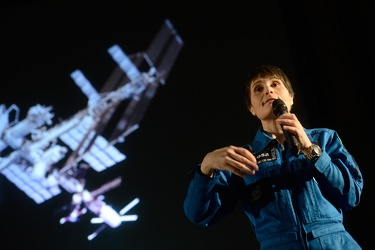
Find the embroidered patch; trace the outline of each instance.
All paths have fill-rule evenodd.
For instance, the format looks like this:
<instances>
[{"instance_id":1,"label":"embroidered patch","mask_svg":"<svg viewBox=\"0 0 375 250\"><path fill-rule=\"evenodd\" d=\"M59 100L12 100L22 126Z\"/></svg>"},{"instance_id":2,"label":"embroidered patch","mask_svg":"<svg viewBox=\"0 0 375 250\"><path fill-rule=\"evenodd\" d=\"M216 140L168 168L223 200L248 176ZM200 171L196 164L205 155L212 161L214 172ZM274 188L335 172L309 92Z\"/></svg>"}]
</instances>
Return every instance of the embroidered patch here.
<instances>
[{"instance_id":1,"label":"embroidered patch","mask_svg":"<svg viewBox=\"0 0 375 250\"><path fill-rule=\"evenodd\" d=\"M276 152L275 147L271 147L273 148L267 148L260 152L256 154L255 155L258 164L269 161L272 161L276 159Z\"/></svg>"},{"instance_id":2,"label":"embroidered patch","mask_svg":"<svg viewBox=\"0 0 375 250\"><path fill-rule=\"evenodd\" d=\"M257 182L247 186L246 188L249 195L249 200L253 207L254 206L258 206L263 205L269 202L274 199L273 191L272 189L272 185L269 178L264 178L257 181Z\"/></svg>"},{"instance_id":3,"label":"embroidered patch","mask_svg":"<svg viewBox=\"0 0 375 250\"><path fill-rule=\"evenodd\" d=\"M262 192L259 186L258 187L257 185L255 190L251 192L252 201L256 201L260 199L263 193Z\"/></svg>"}]
</instances>

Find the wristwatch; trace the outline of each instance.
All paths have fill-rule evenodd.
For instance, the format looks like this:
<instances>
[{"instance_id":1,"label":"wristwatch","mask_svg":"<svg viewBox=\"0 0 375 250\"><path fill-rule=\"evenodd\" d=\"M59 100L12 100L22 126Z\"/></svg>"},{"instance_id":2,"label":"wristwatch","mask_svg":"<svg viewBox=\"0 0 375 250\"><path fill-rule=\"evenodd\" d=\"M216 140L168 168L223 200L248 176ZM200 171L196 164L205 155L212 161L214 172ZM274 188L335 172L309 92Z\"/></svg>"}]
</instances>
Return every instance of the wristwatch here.
<instances>
[{"instance_id":1,"label":"wristwatch","mask_svg":"<svg viewBox=\"0 0 375 250\"><path fill-rule=\"evenodd\" d=\"M306 152L305 157L309 160L316 159L322 154L322 150L319 145L312 143L311 149L307 154Z\"/></svg>"}]
</instances>

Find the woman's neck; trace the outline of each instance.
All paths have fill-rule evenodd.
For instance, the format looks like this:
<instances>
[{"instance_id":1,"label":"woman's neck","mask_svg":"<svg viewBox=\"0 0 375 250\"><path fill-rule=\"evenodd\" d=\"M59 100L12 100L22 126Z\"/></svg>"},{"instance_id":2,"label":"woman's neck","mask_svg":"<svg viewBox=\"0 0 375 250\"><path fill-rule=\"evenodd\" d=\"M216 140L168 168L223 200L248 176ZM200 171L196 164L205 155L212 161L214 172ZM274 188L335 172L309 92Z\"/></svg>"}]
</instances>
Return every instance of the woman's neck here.
<instances>
[{"instance_id":1,"label":"woman's neck","mask_svg":"<svg viewBox=\"0 0 375 250\"><path fill-rule=\"evenodd\" d=\"M271 120L269 121L262 121L262 125L263 131L269 135L271 137L276 139L279 142L282 146L285 141L285 137L282 130L281 129L276 123L275 120Z\"/></svg>"}]
</instances>

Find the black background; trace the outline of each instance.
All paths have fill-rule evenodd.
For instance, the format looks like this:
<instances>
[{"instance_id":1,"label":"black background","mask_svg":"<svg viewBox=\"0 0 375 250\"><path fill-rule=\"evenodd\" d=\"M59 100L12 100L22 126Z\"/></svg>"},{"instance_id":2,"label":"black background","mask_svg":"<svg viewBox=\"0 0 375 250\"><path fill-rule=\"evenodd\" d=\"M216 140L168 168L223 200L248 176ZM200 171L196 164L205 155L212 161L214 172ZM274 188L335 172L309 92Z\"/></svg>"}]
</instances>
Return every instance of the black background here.
<instances>
[{"instance_id":1,"label":"black background","mask_svg":"<svg viewBox=\"0 0 375 250\"><path fill-rule=\"evenodd\" d=\"M374 80L374 4L369 1L269 1L213 1L209 3L185 1L138 1L134 3L108 1L101 3L78 1L37 1L5 5L0 10L0 58L1 62L0 85L0 102L7 105L16 104L21 108L21 117L25 117L28 108L36 104L51 105L57 119L63 120L85 107L87 99L69 76L72 71L80 69L98 90L116 66L106 50L114 44L119 44L128 55L145 50L166 18L170 19L185 44L164 86L159 88L138 129L117 147L127 156L126 160L102 173L89 172L88 181L93 189L119 175L123 177L122 185L106 194L106 201L118 210L135 198L140 197L140 203L127 213L139 215L138 221L124 223L116 229L107 229L90 242L85 238L97 228L84 217L80 223L60 225L61 207L70 202L70 195L64 193L38 206L4 177L0 175L1 249L237 249L241 248L258 249L258 244L247 220L239 208L227 219L210 228L201 228L190 223L183 214L182 205L190 179L188 171L196 166L208 151L231 144L241 145L250 141L260 124L244 107L242 83L247 72L255 66L264 63L273 63L284 69L294 84L296 93L293 111L305 127L329 127L339 132L344 144L357 160L365 179L365 185L360 205L345 215L345 224L356 240L367 250L374 246L370 228L374 222L374 215L370 206L373 187L371 180L373 169L372 122L363 123L364 116L371 117L368 107L372 101L370 94Z\"/></svg>"}]
</instances>

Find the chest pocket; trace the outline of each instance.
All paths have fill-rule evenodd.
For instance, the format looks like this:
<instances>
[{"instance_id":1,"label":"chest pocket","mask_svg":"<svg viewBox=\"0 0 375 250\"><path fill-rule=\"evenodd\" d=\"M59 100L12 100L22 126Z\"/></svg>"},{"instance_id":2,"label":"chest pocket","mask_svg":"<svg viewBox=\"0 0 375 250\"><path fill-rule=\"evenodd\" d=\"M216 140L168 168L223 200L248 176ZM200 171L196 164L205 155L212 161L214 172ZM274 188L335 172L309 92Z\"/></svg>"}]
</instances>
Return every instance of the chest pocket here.
<instances>
[{"instance_id":1,"label":"chest pocket","mask_svg":"<svg viewBox=\"0 0 375 250\"><path fill-rule=\"evenodd\" d=\"M274 147L273 148L267 149L255 155L256 156L259 168L255 175L251 176L247 176L245 179L245 200L249 203L250 207L255 208L260 208L265 206L271 202L275 200L275 193L279 190L287 188L290 179L285 167L282 166L283 162L280 156L277 152Z\"/></svg>"},{"instance_id":2,"label":"chest pocket","mask_svg":"<svg viewBox=\"0 0 375 250\"><path fill-rule=\"evenodd\" d=\"M258 180L256 182L246 186L244 195L246 196L246 199L249 203L251 207L262 207L266 205L268 203L274 200L274 195L273 186L271 182L270 178L266 177Z\"/></svg>"}]
</instances>

